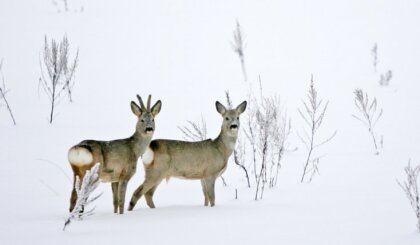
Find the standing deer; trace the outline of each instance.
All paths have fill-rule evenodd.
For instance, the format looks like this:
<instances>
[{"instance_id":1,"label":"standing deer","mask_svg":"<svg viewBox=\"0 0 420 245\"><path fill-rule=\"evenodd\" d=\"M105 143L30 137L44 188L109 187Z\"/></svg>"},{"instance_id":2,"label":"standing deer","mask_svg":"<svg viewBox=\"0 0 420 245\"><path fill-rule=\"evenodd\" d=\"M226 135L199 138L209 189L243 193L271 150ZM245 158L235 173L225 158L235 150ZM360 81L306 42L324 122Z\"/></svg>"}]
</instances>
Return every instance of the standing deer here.
<instances>
[{"instance_id":1,"label":"standing deer","mask_svg":"<svg viewBox=\"0 0 420 245\"><path fill-rule=\"evenodd\" d=\"M88 170L98 162L102 164L99 173L99 179L103 182L111 182L113 195L114 213L124 214L124 206L127 183L135 173L138 158L142 155L149 144L153 135L155 128L154 117L161 111L161 100L157 101L150 109L150 104L151 96L149 95L147 102L147 107L145 107L140 96L137 95L141 108L135 102L131 101L131 110L138 118L135 133L129 138L107 141L85 140L70 148L68 155L68 159L72 168L74 175L73 189L71 194L70 205L70 212L73 210L77 199L77 194L75 188L76 183L75 180L77 175L82 180L87 170Z\"/></svg>"},{"instance_id":2,"label":"standing deer","mask_svg":"<svg viewBox=\"0 0 420 245\"><path fill-rule=\"evenodd\" d=\"M215 205L215 180L225 171L229 157L234 150L240 124L239 119L240 114L246 110L247 101L242 102L236 109L231 109L227 110L222 104L217 101L216 106L217 111L222 115L223 121L220 133L216 139L193 142L170 140L153 140L150 144L143 156L143 160L145 171L145 180L134 192L130 202L128 210L132 210L141 196L144 195L148 206L154 209L153 195L157 187L163 179L168 179L172 177L187 179L200 179L205 200L203 205L208 206L209 202L212 207Z\"/></svg>"}]
</instances>

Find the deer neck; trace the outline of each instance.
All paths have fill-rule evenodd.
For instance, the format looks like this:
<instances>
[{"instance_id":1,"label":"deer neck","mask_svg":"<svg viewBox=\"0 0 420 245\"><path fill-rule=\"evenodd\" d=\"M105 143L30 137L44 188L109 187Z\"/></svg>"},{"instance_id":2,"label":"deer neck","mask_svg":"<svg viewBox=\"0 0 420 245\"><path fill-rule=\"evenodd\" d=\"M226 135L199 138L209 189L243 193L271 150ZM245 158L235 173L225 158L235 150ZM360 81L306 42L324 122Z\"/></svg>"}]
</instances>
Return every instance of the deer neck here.
<instances>
[{"instance_id":1,"label":"deer neck","mask_svg":"<svg viewBox=\"0 0 420 245\"><path fill-rule=\"evenodd\" d=\"M237 138L237 134L235 135L230 134L227 132L222 128L222 129L219 135L215 140L222 152L225 154L226 158L227 158L231 155L235 148Z\"/></svg>"},{"instance_id":2,"label":"deer neck","mask_svg":"<svg viewBox=\"0 0 420 245\"><path fill-rule=\"evenodd\" d=\"M137 132L136 132L130 137L133 151L137 159L145 152L146 148L149 144L151 140L152 136L144 135L141 134Z\"/></svg>"}]
</instances>

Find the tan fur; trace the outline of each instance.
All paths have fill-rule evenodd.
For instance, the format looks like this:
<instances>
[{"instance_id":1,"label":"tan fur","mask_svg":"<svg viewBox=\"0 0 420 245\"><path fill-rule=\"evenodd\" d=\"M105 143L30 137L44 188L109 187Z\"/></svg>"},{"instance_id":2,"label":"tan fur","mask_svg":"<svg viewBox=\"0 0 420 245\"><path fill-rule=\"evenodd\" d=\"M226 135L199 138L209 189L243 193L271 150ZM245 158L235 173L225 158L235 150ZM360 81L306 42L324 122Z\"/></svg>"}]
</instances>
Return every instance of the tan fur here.
<instances>
[{"instance_id":1,"label":"tan fur","mask_svg":"<svg viewBox=\"0 0 420 245\"><path fill-rule=\"evenodd\" d=\"M151 142L149 147L153 152L153 161L149 164L144 164L145 172L145 179L142 185L140 185L134 193L130 202L129 210L132 210L140 197L145 194L146 201L149 207L154 208L153 197L154 192L161 181L173 177L185 179L194 179L201 180L203 191L205 198L206 207L210 201L211 206L215 205L214 185L216 178L220 176L226 169L228 159L235 147L239 125L239 115L246 109L246 102L244 102L235 109L230 110L226 110L224 106L216 101L216 107L218 111L223 117L223 122L219 136L213 140L207 140L196 142L191 142L171 140L155 140Z\"/></svg>"},{"instance_id":2,"label":"tan fur","mask_svg":"<svg viewBox=\"0 0 420 245\"><path fill-rule=\"evenodd\" d=\"M125 196L127 184L136 171L137 160L144 152L150 142L155 128L154 117L159 113L161 106L160 100L150 109L150 94L148 100L148 108L145 107L140 97L137 94L141 108L133 101L131 103L131 109L138 119L135 133L130 137L123 139L108 141L85 140L69 149L68 158L74 174L74 180L77 175L82 180L86 172L97 162L101 163L99 173L100 182L112 182L114 212L122 214L124 211ZM73 211L77 198L77 194L75 190L75 183L74 181L70 204L70 211Z\"/></svg>"}]
</instances>

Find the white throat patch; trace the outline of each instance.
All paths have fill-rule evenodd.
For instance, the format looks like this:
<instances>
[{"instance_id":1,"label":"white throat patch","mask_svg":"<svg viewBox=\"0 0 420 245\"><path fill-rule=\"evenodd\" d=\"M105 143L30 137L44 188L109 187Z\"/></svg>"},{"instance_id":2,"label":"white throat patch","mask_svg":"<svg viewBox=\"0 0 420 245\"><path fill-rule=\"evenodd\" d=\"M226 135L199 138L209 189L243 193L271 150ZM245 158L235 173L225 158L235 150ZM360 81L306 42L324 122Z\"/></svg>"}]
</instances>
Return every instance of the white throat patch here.
<instances>
[{"instance_id":1,"label":"white throat patch","mask_svg":"<svg viewBox=\"0 0 420 245\"><path fill-rule=\"evenodd\" d=\"M145 152L142 156L143 164L148 165L152 163L154 159L154 153L152 149L149 148L151 147L147 147L146 151Z\"/></svg>"}]
</instances>

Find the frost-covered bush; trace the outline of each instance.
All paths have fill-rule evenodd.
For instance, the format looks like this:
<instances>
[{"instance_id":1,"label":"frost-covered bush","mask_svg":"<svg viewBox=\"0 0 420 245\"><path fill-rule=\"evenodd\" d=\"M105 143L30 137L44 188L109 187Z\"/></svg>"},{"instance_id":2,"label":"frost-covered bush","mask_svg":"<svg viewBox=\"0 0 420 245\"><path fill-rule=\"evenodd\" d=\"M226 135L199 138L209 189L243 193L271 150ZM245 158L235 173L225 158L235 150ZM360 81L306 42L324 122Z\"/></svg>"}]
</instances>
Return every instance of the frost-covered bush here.
<instances>
[{"instance_id":1,"label":"frost-covered bush","mask_svg":"<svg viewBox=\"0 0 420 245\"><path fill-rule=\"evenodd\" d=\"M420 165L417 166L413 168L409 161L408 166L405 167L405 172L407 176L407 180L402 183L398 181L398 183L401 187L405 193L416 216L417 220L417 228L420 233L420 206L419 185L417 181L419 178L420 169Z\"/></svg>"},{"instance_id":2,"label":"frost-covered bush","mask_svg":"<svg viewBox=\"0 0 420 245\"><path fill-rule=\"evenodd\" d=\"M66 36L63 37L63 40L58 43L52 38L50 46L46 36L45 37L43 56L40 62L41 66L41 76L39 81L50 101L50 107L51 105L49 122L52 123L54 116L55 108L60 101L67 95L68 99L72 102L72 89L74 85L74 79L78 61L78 50L73 61L69 56L69 43Z\"/></svg>"},{"instance_id":3,"label":"frost-covered bush","mask_svg":"<svg viewBox=\"0 0 420 245\"><path fill-rule=\"evenodd\" d=\"M352 116L356 119L363 123L363 124L367 129L372 138L375 150L375 154L378 155L379 153L379 147L376 134L374 132L374 128L376 124L381 117L383 113L383 109L378 110L377 101L375 97L372 102L369 101L369 97L367 93L364 93L361 89L357 89L354 91L355 97L354 101L357 109L360 115L358 116L353 114Z\"/></svg>"},{"instance_id":4,"label":"frost-covered bush","mask_svg":"<svg viewBox=\"0 0 420 245\"><path fill-rule=\"evenodd\" d=\"M319 172L318 168L320 157L314 157L314 150L328 142L336 135L336 131L327 138L325 140L319 141L317 137L317 133L323 122L328 105L329 102L323 103L323 100L318 98L318 94L316 89L314 85L313 77L311 77L310 89L307 94L307 101L303 101L304 108L303 110L299 109L299 113L301 117L305 123L305 126L301 133L297 135L305 146L307 150L307 156L303 166L303 170L301 178L301 182L305 182L305 178L309 182L311 182L314 175Z\"/></svg>"},{"instance_id":5,"label":"frost-covered bush","mask_svg":"<svg viewBox=\"0 0 420 245\"><path fill-rule=\"evenodd\" d=\"M89 198L92 192L98 187L99 183L99 171L100 163L98 163L91 168L91 169L87 171L81 183L79 178L80 177L76 176L75 188L77 193L77 199L76 204L74 208L66 219L64 225L63 230L65 230L68 225L70 225L71 221L76 220L82 220L86 217L92 215L94 212L95 207L94 207L87 211L84 209L90 204L99 198L102 194L102 193L91 198Z\"/></svg>"}]
</instances>

